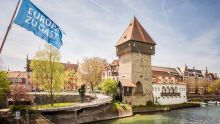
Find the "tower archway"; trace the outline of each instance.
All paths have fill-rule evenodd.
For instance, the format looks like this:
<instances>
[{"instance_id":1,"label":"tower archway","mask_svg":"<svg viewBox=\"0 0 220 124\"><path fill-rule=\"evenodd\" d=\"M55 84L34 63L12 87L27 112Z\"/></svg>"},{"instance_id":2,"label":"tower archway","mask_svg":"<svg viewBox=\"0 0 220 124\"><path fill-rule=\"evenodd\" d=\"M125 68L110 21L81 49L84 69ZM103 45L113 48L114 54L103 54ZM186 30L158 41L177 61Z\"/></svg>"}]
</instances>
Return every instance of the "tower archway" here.
<instances>
[{"instance_id":1,"label":"tower archway","mask_svg":"<svg viewBox=\"0 0 220 124\"><path fill-rule=\"evenodd\" d=\"M135 94L143 94L143 87L142 83L138 81L136 84Z\"/></svg>"}]
</instances>

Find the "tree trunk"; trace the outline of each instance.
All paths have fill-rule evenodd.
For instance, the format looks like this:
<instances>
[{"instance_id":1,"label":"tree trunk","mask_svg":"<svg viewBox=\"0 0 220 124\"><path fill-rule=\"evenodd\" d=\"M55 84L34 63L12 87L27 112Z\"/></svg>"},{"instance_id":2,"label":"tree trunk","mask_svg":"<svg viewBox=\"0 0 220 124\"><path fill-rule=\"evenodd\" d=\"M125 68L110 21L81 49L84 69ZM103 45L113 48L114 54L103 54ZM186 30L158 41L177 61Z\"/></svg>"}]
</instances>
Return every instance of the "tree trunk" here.
<instances>
[{"instance_id":1,"label":"tree trunk","mask_svg":"<svg viewBox=\"0 0 220 124\"><path fill-rule=\"evenodd\" d=\"M53 77L52 64L51 56L52 56L50 51L50 61L49 59L50 63L50 88L51 92L50 90L51 102L51 106L53 106ZM51 48L52 48L52 47L51 46Z\"/></svg>"},{"instance_id":2,"label":"tree trunk","mask_svg":"<svg viewBox=\"0 0 220 124\"><path fill-rule=\"evenodd\" d=\"M50 95L50 101L51 99L50 103L51 101L51 106L53 106L53 94L51 90Z\"/></svg>"},{"instance_id":3,"label":"tree trunk","mask_svg":"<svg viewBox=\"0 0 220 124\"><path fill-rule=\"evenodd\" d=\"M93 84L90 82L91 88L93 93Z\"/></svg>"}]
</instances>

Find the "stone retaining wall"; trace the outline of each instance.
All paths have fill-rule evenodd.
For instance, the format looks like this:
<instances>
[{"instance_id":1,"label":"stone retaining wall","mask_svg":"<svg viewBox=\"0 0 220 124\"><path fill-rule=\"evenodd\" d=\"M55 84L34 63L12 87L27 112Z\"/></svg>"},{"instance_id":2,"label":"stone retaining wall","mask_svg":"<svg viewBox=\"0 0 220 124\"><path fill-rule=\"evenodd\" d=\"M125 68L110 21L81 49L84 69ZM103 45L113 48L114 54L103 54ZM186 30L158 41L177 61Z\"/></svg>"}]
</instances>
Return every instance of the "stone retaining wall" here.
<instances>
[{"instance_id":1,"label":"stone retaining wall","mask_svg":"<svg viewBox=\"0 0 220 124\"><path fill-rule=\"evenodd\" d=\"M157 112L168 111L176 109L189 108L196 107L200 107L200 104L192 103L193 104L188 103L190 104L184 104L180 105L182 104L176 105L171 106L173 105L171 105L167 107L137 107L133 108L133 113L142 113Z\"/></svg>"},{"instance_id":2,"label":"stone retaining wall","mask_svg":"<svg viewBox=\"0 0 220 124\"><path fill-rule=\"evenodd\" d=\"M81 102L80 96L78 95L57 95L55 96L54 94L54 103L56 103L63 102L61 103L70 102ZM33 103L38 104L50 104L50 96L48 95L33 95ZM93 97L89 96L85 96L85 98L83 102L88 102L94 99Z\"/></svg>"},{"instance_id":3,"label":"stone retaining wall","mask_svg":"<svg viewBox=\"0 0 220 124\"><path fill-rule=\"evenodd\" d=\"M80 110L76 111L78 112L72 111L67 111L52 113L44 113L45 117L46 117L57 124L71 124L86 123L98 121L113 119L118 118L132 116L133 114L132 110L118 111L113 111L110 103L105 105L97 106L98 107L87 108Z\"/></svg>"},{"instance_id":4,"label":"stone retaining wall","mask_svg":"<svg viewBox=\"0 0 220 124\"><path fill-rule=\"evenodd\" d=\"M133 108L133 112L136 113L145 113L156 112L169 111L172 109L168 108L155 108L151 107L153 108Z\"/></svg>"}]
</instances>

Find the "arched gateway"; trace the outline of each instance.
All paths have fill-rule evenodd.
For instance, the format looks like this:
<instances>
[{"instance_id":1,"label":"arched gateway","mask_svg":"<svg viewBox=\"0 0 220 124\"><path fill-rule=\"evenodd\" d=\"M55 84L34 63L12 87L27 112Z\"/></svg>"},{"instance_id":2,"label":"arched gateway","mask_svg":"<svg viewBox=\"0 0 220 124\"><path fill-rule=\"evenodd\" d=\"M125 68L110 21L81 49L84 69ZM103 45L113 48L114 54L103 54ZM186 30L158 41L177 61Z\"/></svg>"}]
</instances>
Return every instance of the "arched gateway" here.
<instances>
[{"instance_id":1,"label":"arched gateway","mask_svg":"<svg viewBox=\"0 0 220 124\"><path fill-rule=\"evenodd\" d=\"M135 93L136 94L142 95L143 93L143 87L141 83L141 82L138 81L136 84Z\"/></svg>"}]
</instances>

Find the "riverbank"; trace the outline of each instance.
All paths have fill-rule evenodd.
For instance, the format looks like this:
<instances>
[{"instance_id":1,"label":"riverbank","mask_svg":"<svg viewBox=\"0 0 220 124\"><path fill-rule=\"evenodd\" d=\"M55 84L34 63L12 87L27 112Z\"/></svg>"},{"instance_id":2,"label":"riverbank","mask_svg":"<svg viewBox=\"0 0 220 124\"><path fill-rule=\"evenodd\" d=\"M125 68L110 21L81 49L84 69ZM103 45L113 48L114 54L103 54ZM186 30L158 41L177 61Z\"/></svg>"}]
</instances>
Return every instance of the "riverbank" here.
<instances>
[{"instance_id":1,"label":"riverbank","mask_svg":"<svg viewBox=\"0 0 220 124\"><path fill-rule=\"evenodd\" d=\"M158 105L142 106L136 106L132 107L132 110L127 116L126 112L119 112L121 113L119 117L119 115L111 114L111 111L108 111L108 115L109 114L114 116L110 116L106 117L103 115L101 116L105 118L98 119L95 121L91 121L88 123L94 122L94 124L97 122L97 123L101 123L106 121L110 121L111 123L111 119L113 123L113 121L118 119L122 119L122 118L126 120L126 118L131 118L136 116L136 114L145 114L149 113L149 114L153 113L164 112L170 111L175 109L192 108L196 107L200 107L200 104L198 103L181 103L183 104L166 105ZM122 104L121 105L118 103L114 103L112 104L117 104L119 107L120 105L122 110L123 110L122 108L124 108L123 105L129 106L130 105ZM119 110L115 109L116 110L118 111ZM129 110L127 109L126 109L124 110ZM131 114L132 111L132 115Z\"/></svg>"},{"instance_id":2,"label":"riverbank","mask_svg":"<svg viewBox=\"0 0 220 124\"><path fill-rule=\"evenodd\" d=\"M140 114L134 114L134 116L130 117L123 118L110 120L92 123L90 124L220 124L220 115L219 110L220 112L220 106L209 105L211 106L200 107L196 107L184 109L176 109L171 111L165 112L160 112L150 113L144 114L146 113Z\"/></svg>"},{"instance_id":3,"label":"riverbank","mask_svg":"<svg viewBox=\"0 0 220 124\"><path fill-rule=\"evenodd\" d=\"M183 103L181 104L165 105L159 105L143 106L135 106L131 109L133 109L133 112L134 114L139 113L148 113L157 112L170 111L176 109L190 108L195 107L200 107L200 104L198 103Z\"/></svg>"},{"instance_id":4,"label":"riverbank","mask_svg":"<svg viewBox=\"0 0 220 124\"><path fill-rule=\"evenodd\" d=\"M56 123L57 124L68 124L89 123L93 122L109 120L133 116L133 114L131 106L127 104L115 103L107 103L109 104L104 104L102 105L84 108L80 109L76 111L70 111L72 110L66 111L47 112L40 113L42 114L42 115L52 122Z\"/></svg>"},{"instance_id":5,"label":"riverbank","mask_svg":"<svg viewBox=\"0 0 220 124\"><path fill-rule=\"evenodd\" d=\"M44 121L50 123L48 122L59 124L67 124L72 123L70 124L98 122L101 121L120 119L123 118L132 117L137 113L144 113L142 114L151 113L155 112L153 113L164 111L169 111L175 109L198 107L201 105L197 103L187 103L171 105L161 105L141 106L136 106L132 108L131 106L127 104L117 103L109 103L107 104L85 108L80 109L76 111L70 111L72 110L66 111L58 111L54 112L52 111L37 113L30 114L30 121L35 122L43 122L44 119ZM13 120L14 120L14 118L12 114L9 120ZM24 122L26 117L22 117ZM7 118L7 117L5 119L6 122ZM41 121L36 121L39 120Z\"/></svg>"}]
</instances>

